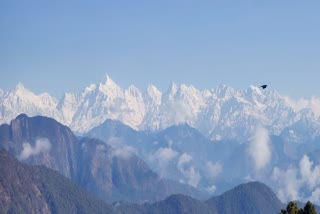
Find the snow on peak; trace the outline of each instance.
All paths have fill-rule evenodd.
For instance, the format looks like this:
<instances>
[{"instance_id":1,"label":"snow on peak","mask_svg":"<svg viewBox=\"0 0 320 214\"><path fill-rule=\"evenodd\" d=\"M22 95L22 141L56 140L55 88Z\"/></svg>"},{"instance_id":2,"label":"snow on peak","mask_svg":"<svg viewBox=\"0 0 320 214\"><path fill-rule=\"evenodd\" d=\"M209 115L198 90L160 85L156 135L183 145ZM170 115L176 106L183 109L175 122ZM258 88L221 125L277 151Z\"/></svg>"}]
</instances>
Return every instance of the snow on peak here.
<instances>
[{"instance_id":1,"label":"snow on peak","mask_svg":"<svg viewBox=\"0 0 320 214\"><path fill-rule=\"evenodd\" d=\"M25 87L22 83L18 83L12 92L15 94L20 95L26 94L30 94L31 93L30 90L29 90L26 88Z\"/></svg>"},{"instance_id":2,"label":"snow on peak","mask_svg":"<svg viewBox=\"0 0 320 214\"><path fill-rule=\"evenodd\" d=\"M115 85L117 84L108 76L110 75L106 75L104 79L101 84L106 85L112 85L110 86Z\"/></svg>"},{"instance_id":3,"label":"snow on peak","mask_svg":"<svg viewBox=\"0 0 320 214\"><path fill-rule=\"evenodd\" d=\"M157 95L155 96L160 95L162 94L161 91L159 91L157 87L151 84L150 84L147 89L147 92L149 96Z\"/></svg>"},{"instance_id":4,"label":"snow on peak","mask_svg":"<svg viewBox=\"0 0 320 214\"><path fill-rule=\"evenodd\" d=\"M130 85L126 91L127 91L133 95L136 95L141 93L139 89L135 86L134 85Z\"/></svg>"},{"instance_id":5,"label":"snow on peak","mask_svg":"<svg viewBox=\"0 0 320 214\"><path fill-rule=\"evenodd\" d=\"M249 90L253 93L261 94L261 91L264 90L256 86L250 85Z\"/></svg>"},{"instance_id":6,"label":"snow on peak","mask_svg":"<svg viewBox=\"0 0 320 214\"><path fill-rule=\"evenodd\" d=\"M303 98L296 100L286 96L284 98L286 103L294 109L296 110L294 111L300 111L307 108L312 110L316 117L320 117L320 107L319 109L320 103L320 98L313 96L310 100Z\"/></svg>"},{"instance_id":7,"label":"snow on peak","mask_svg":"<svg viewBox=\"0 0 320 214\"><path fill-rule=\"evenodd\" d=\"M106 95L110 98L112 99L119 96L123 96L123 89L121 89L107 74L105 78L99 85L99 91L100 91Z\"/></svg>"},{"instance_id":8,"label":"snow on peak","mask_svg":"<svg viewBox=\"0 0 320 214\"><path fill-rule=\"evenodd\" d=\"M152 85L149 85L147 89L147 91L144 96L145 101L146 105L148 105L152 108L154 108L154 106L157 106L161 104L162 94L162 92L157 89L156 86Z\"/></svg>"},{"instance_id":9,"label":"snow on peak","mask_svg":"<svg viewBox=\"0 0 320 214\"><path fill-rule=\"evenodd\" d=\"M55 98L50 96L48 93L44 93L37 95L32 92L24 87L22 83L19 83L14 89L9 91L5 93L7 95L2 98L1 103L0 123L8 123L18 115L22 113L26 113L30 116L40 115L53 117L61 122L61 115L56 108L58 102Z\"/></svg>"},{"instance_id":10,"label":"snow on peak","mask_svg":"<svg viewBox=\"0 0 320 214\"><path fill-rule=\"evenodd\" d=\"M193 92L197 92L198 90L193 86L192 85L188 86L184 84L183 83L180 87L180 90L184 92L188 92L192 93Z\"/></svg>"},{"instance_id":11,"label":"snow on peak","mask_svg":"<svg viewBox=\"0 0 320 214\"><path fill-rule=\"evenodd\" d=\"M214 94L218 96L216 97L223 98L228 98L234 94L235 90L231 87L223 84L224 85L220 85L213 90Z\"/></svg>"},{"instance_id":12,"label":"snow on peak","mask_svg":"<svg viewBox=\"0 0 320 214\"><path fill-rule=\"evenodd\" d=\"M86 87L83 93L83 97L84 96L89 93L95 90L97 86L94 84L89 85L91 86Z\"/></svg>"},{"instance_id":13,"label":"snow on peak","mask_svg":"<svg viewBox=\"0 0 320 214\"><path fill-rule=\"evenodd\" d=\"M310 123L320 123L320 109L320 99L315 97L309 100L295 101L270 90L263 90L255 86L250 86L245 90L238 90L226 85L220 85L213 89L199 90L193 86L183 84L179 86L173 83L164 94L153 85L149 85L146 91L142 93L133 85L124 90L119 86L107 75L102 82L88 86L81 94L66 93L59 102L48 94L35 95L21 84L18 84L15 90L0 92L2 102L0 116L0 122L8 122L22 112L31 116L36 115L42 115L52 117L69 126L78 133L84 133L92 128L101 124L107 119L117 120L136 129L162 129L172 125L186 122L210 138L217 136L224 138L232 138L247 139L256 125L262 124L270 129L270 134L280 134L287 127L292 126L303 118L307 118Z\"/></svg>"},{"instance_id":14,"label":"snow on peak","mask_svg":"<svg viewBox=\"0 0 320 214\"><path fill-rule=\"evenodd\" d=\"M15 88L15 90L25 90L25 87L24 86L20 81Z\"/></svg>"},{"instance_id":15,"label":"snow on peak","mask_svg":"<svg viewBox=\"0 0 320 214\"><path fill-rule=\"evenodd\" d=\"M179 87L178 86L176 83L172 82L169 88L168 92L171 94L175 94L178 90Z\"/></svg>"}]
</instances>

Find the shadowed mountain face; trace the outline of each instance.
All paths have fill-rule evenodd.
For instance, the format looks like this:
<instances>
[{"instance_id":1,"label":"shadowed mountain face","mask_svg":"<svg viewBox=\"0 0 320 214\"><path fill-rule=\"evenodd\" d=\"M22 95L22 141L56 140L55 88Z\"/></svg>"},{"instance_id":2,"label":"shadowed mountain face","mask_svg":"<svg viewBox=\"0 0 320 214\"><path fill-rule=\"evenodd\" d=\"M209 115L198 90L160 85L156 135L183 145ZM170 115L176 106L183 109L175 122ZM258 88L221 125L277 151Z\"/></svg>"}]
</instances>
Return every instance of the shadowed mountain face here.
<instances>
[{"instance_id":1,"label":"shadowed mountain face","mask_svg":"<svg viewBox=\"0 0 320 214\"><path fill-rule=\"evenodd\" d=\"M56 170L68 178L74 177L77 166L76 155L79 151L79 147L77 143L77 139L69 128L58 123L53 119L39 116L31 118L24 114L20 114L15 120L12 120L10 125L4 125L0 126L0 145L9 151L19 159L31 164L43 165Z\"/></svg>"},{"instance_id":2,"label":"shadowed mountain face","mask_svg":"<svg viewBox=\"0 0 320 214\"><path fill-rule=\"evenodd\" d=\"M116 139L124 144L134 147L138 155L142 158L158 173L165 177L193 185L212 194L212 186L215 194L221 193L241 183L246 182L245 178L250 172L250 168L252 163L247 154L247 144L240 144L234 141L212 141L203 136L199 131L191 127L187 124L175 125L159 132L149 132L137 131L117 121L108 120L87 133L87 136L97 138L106 142L114 141Z\"/></svg>"},{"instance_id":3,"label":"shadowed mountain face","mask_svg":"<svg viewBox=\"0 0 320 214\"><path fill-rule=\"evenodd\" d=\"M178 194L172 195L161 201L150 203L141 204L115 203L112 207L104 203L93 196L86 192L70 180L62 176L57 172L42 166L31 166L21 163L7 152L5 149L0 149L0 213L20 213L24 212L37 213L133 213L151 213L176 214L183 213L224 214L239 213L266 214L279 212L285 205L282 204L269 187L259 182L253 182L240 185L219 196L213 197L206 201L201 201L185 195ZM128 192L128 188L136 188L130 184L125 187L126 178L116 179ZM151 194L156 195L161 190L155 186L155 190ZM82 182L87 179L84 175L79 182ZM133 182L139 183L139 177ZM100 188L98 183L95 187L89 188ZM91 183L84 182L87 186ZM110 180L115 179L111 175Z\"/></svg>"},{"instance_id":4,"label":"shadowed mountain face","mask_svg":"<svg viewBox=\"0 0 320 214\"><path fill-rule=\"evenodd\" d=\"M116 141L111 145L105 143L99 140L88 138L79 139L72 133L68 127L64 126L52 119L38 116L30 118L25 115L20 115L8 125L5 124L0 127L0 146L6 149L20 160L33 165L43 165L49 168L56 170L66 177L70 178L91 192L95 193L105 201L126 200L134 202L153 201L162 199L174 193L180 193L189 194L196 197L203 196L200 192L194 188L174 182L163 180L148 167L145 162L138 158L134 153L134 149Z\"/></svg>"},{"instance_id":5,"label":"shadowed mountain face","mask_svg":"<svg viewBox=\"0 0 320 214\"><path fill-rule=\"evenodd\" d=\"M206 201L209 207L217 210L217 213L224 213L229 214L235 213L244 214L248 213L252 214L259 213L278 213L284 205L280 201L272 190L267 186L261 183L257 182L250 182L252 183L243 184L236 187L231 190L224 193L216 197L213 197Z\"/></svg>"},{"instance_id":6,"label":"shadowed mountain face","mask_svg":"<svg viewBox=\"0 0 320 214\"><path fill-rule=\"evenodd\" d=\"M288 142L281 136L270 135L268 130L260 127L252 137L245 142L241 143L236 140L228 140L212 141L205 137L197 130L186 124L175 125L161 131L157 132L136 131L118 121L108 120L87 133L87 136L98 138L106 142L117 140L123 144L134 147L137 155L143 159L149 166L162 176L167 178L192 185L211 194L220 194L231 188L248 181L257 180L265 183L275 190L282 201L296 200L298 199L303 201L313 197L316 193L320 184L318 181L314 182L312 178L314 174L319 177L318 169L320 165L319 137L314 141L302 144L298 144L293 142ZM301 163L310 163L309 171L312 175L304 177L301 173L306 167L302 166ZM289 184L297 180L304 185L294 185L294 189L298 194L293 196L291 193L292 189ZM297 171L296 175L292 176L288 174L292 168ZM310 183L315 184L310 188L306 188Z\"/></svg>"},{"instance_id":7,"label":"shadowed mountain face","mask_svg":"<svg viewBox=\"0 0 320 214\"><path fill-rule=\"evenodd\" d=\"M170 196L163 200L154 203L136 204L130 204L122 202L114 203L113 207L102 202L85 191L70 180L62 176L57 172L42 166L32 166L21 163L4 149L0 149L0 212L3 213L127 213L132 214L139 213L180 214L178 213L203 214L264 214L277 213L285 206L277 198L270 188L263 184L258 182L253 182L237 186L229 191L219 196L213 197L206 201L200 201L185 195L178 194Z\"/></svg>"},{"instance_id":8,"label":"shadowed mountain face","mask_svg":"<svg viewBox=\"0 0 320 214\"><path fill-rule=\"evenodd\" d=\"M4 149L0 149L0 213L114 213L113 208L89 194L70 180L53 170L40 166L31 166L21 163Z\"/></svg>"},{"instance_id":9,"label":"shadowed mountain face","mask_svg":"<svg viewBox=\"0 0 320 214\"><path fill-rule=\"evenodd\" d=\"M145 204L141 206L126 204L118 205L116 210L122 213L157 213L161 214L176 213L183 213L196 214L200 213L207 214L263 214L278 213L285 205L282 204L270 188L263 184L258 182L253 182L240 185L219 196L213 197L208 200L203 202L184 195L173 195L161 201L151 204Z\"/></svg>"}]
</instances>

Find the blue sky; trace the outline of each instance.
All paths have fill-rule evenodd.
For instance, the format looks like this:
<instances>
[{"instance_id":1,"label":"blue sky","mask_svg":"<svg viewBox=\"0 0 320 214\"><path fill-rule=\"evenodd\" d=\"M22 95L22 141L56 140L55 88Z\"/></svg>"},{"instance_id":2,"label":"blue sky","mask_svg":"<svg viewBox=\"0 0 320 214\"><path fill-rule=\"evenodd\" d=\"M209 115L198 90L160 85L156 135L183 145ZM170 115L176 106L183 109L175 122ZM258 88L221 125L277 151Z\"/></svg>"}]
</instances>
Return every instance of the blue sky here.
<instances>
[{"instance_id":1,"label":"blue sky","mask_svg":"<svg viewBox=\"0 0 320 214\"><path fill-rule=\"evenodd\" d=\"M171 82L191 84L200 89L213 88L220 84L226 84L238 89L245 89L252 85L268 84L280 93L296 97L320 96L320 5L319 1L296 1L292 0L262 1L228 1L154 0L119 0L115 1L101 0L85 1L73 0L1 0L0 5L0 88L5 89L14 88L17 83L21 82L28 88L37 93L46 91L59 98L65 92L79 92L91 83L98 83L107 74L123 88L133 84L143 91L151 82L163 91L167 89Z\"/></svg>"}]
</instances>

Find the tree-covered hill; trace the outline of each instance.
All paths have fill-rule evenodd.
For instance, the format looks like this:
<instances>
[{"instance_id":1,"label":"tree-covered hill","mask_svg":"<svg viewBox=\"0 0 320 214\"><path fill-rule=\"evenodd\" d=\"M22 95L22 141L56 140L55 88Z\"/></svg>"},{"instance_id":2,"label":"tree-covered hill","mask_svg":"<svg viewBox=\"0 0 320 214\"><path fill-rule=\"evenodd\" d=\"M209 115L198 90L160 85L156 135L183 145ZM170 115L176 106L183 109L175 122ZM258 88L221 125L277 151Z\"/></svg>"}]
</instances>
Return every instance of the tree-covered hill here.
<instances>
[{"instance_id":1,"label":"tree-covered hill","mask_svg":"<svg viewBox=\"0 0 320 214\"><path fill-rule=\"evenodd\" d=\"M31 166L21 163L7 152L5 149L0 149L0 213L113 213L113 208L94 196L87 192L70 180L66 178L56 171L40 166Z\"/></svg>"}]
</instances>

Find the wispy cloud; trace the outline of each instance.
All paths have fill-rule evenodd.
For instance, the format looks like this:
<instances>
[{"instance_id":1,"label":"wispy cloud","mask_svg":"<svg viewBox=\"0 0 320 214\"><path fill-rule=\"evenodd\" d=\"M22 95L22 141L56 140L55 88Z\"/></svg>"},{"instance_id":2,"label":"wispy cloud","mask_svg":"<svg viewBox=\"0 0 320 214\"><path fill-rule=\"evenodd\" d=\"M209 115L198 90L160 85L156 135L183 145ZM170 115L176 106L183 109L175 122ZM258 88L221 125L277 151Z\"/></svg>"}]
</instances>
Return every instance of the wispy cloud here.
<instances>
[{"instance_id":1,"label":"wispy cloud","mask_svg":"<svg viewBox=\"0 0 320 214\"><path fill-rule=\"evenodd\" d=\"M196 169L194 166L189 164L192 160L193 158L192 156L186 153L183 153L179 158L177 165L178 170L183 174L186 179L188 184L192 186L197 187L201 177L200 173Z\"/></svg>"},{"instance_id":2,"label":"wispy cloud","mask_svg":"<svg viewBox=\"0 0 320 214\"><path fill-rule=\"evenodd\" d=\"M158 149L154 152L154 153L149 156L150 161L155 162L158 166L160 169L160 176L163 177L166 173L166 169L170 161L174 159L174 158L178 156L178 152L169 147L162 147Z\"/></svg>"},{"instance_id":3,"label":"wispy cloud","mask_svg":"<svg viewBox=\"0 0 320 214\"><path fill-rule=\"evenodd\" d=\"M179 158L178 162L178 166L177 164L178 168L184 167L183 166L183 165L189 162L193 159L192 156L186 153L183 153Z\"/></svg>"},{"instance_id":4,"label":"wispy cloud","mask_svg":"<svg viewBox=\"0 0 320 214\"><path fill-rule=\"evenodd\" d=\"M173 118L174 121L172 122L177 125L185 123L191 120L193 116L193 112L191 108L188 104L181 100L176 100L178 101L173 101L169 103L168 107L169 107L170 118Z\"/></svg>"},{"instance_id":5,"label":"wispy cloud","mask_svg":"<svg viewBox=\"0 0 320 214\"><path fill-rule=\"evenodd\" d=\"M273 169L272 178L278 186L278 195L280 199L284 201L293 200L303 200L301 201L312 200L316 204L320 205L320 166L318 165L314 166L314 164L306 154L301 159L299 163L299 167L289 166L287 169L283 170L276 167Z\"/></svg>"},{"instance_id":6,"label":"wispy cloud","mask_svg":"<svg viewBox=\"0 0 320 214\"><path fill-rule=\"evenodd\" d=\"M112 155L117 157L120 158L127 159L131 157L133 155L137 153L137 150L133 147L129 145L125 144L121 138L120 138L113 137L109 139L107 143L108 144L112 147Z\"/></svg>"},{"instance_id":7,"label":"wispy cloud","mask_svg":"<svg viewBox=\"0 0 320 214\"><path fill-rule=\"evenodd\" d=\"M260 126L258 126L249 144L248 151L248 152L250 156L254 161L256 170L259 170L265 167L270 161L272 153L271 151L269 133L267 129Z\"/></svg>"},{"instance_id":8,"label":"wispy cloud","mask_svg":"<svg viewBox=\"0 0 320 214\"><path fill-rule=\"evenodd\" d=\"M299 111L306 108L310 108L314 112L316 116L320 116L320 111L319 107L320 103L320 98L318 97L312 96L310 100L308 99L300 98L302 99L295 100L289 97L285 97L286 102L296 111Z\"/></svg>"},{"instance_id":9,"label":"wispy cloud","mask_svg":"<svg viewBox=\"0 0 320 214\"><path fill-rule=\"evenodd\" d=\"M285 170L279 169L281 168L276 167L273 169L272 178L277 184L278 182L277 194L280 199L284 202L291 200L300 200L300 196L299 193L301 186L301 181L298 177L298 171L296 167L290 166Z\"/></svg>"},{"instance_id":10,"label":"wispy cloud","mask_svg":"<svg viewBox=\"0 0 320 214\"><path fill-rule=\"evenodd\" d=\"M51 149L51 145L49 140L46 138L41 138L36 140L34 148L30 143L23 143L23 148L19 156L18 157L19 160L25 160L32 156L38 155L38 154L47 152Z\"/></svg>"},{"instance_id":11,"label":"wispy cloud","mask_svg":"<svg viewBox=\"0 0 320 214\"><path fill-rule=\"evenodd\" d=\"M315 187L320 184L320 170L319 166L314 166L313 168L313 163L309 158L307 155L304 155L300 161L300 165L299 163L300 168L300 172L303 182L306 183L309 189L313 189Z\"/></svg>"},{"instance_id":12,"label":"wispy cloud","mask_svg":"<svg viewBox=\"0 0 320 214\"><path fill-rule=\"evenodd\" d=\"M312 193L308 200L312 201L314 204L320 205L320 189L319 187L315 189Z\"/></svg>"},{"instance_id":13,"label":"wispy cloud","mask_svg":"<svg viewBox=\"0 0 320 214\"><path fill-rule=\"evenodd\" d=\"M208 187L207 188L206 190L210 193L214 193L216 191L217 187L214 185L212 185Z\"/></svg>"},{"instance_id":14,"label":"wispy cloud","mask_svg":"<svg viewBox=\"0 0 320 214\"><path fill-rule=\"evenodd\" d=\"M221 163L219 162L212 163L211 161L208 161L206 165L206 167L208 175L210 178L214 178L222 172L223 168Z\"/></svg>"},{"instance_id":15,"label":"wispy cloud","mask_svg":"<svg viewBox=\"0 0 320 214\"><path fill-rule=\"evenodd\" d=\"M197 187L199 182L201 178L201 176L199 172L199 171L196 170L194 166L190 166L189 168L185 169L182 168L181 171L187 179L187 183L192 186L195 187Z\"/></svg>"}]
</instances>

